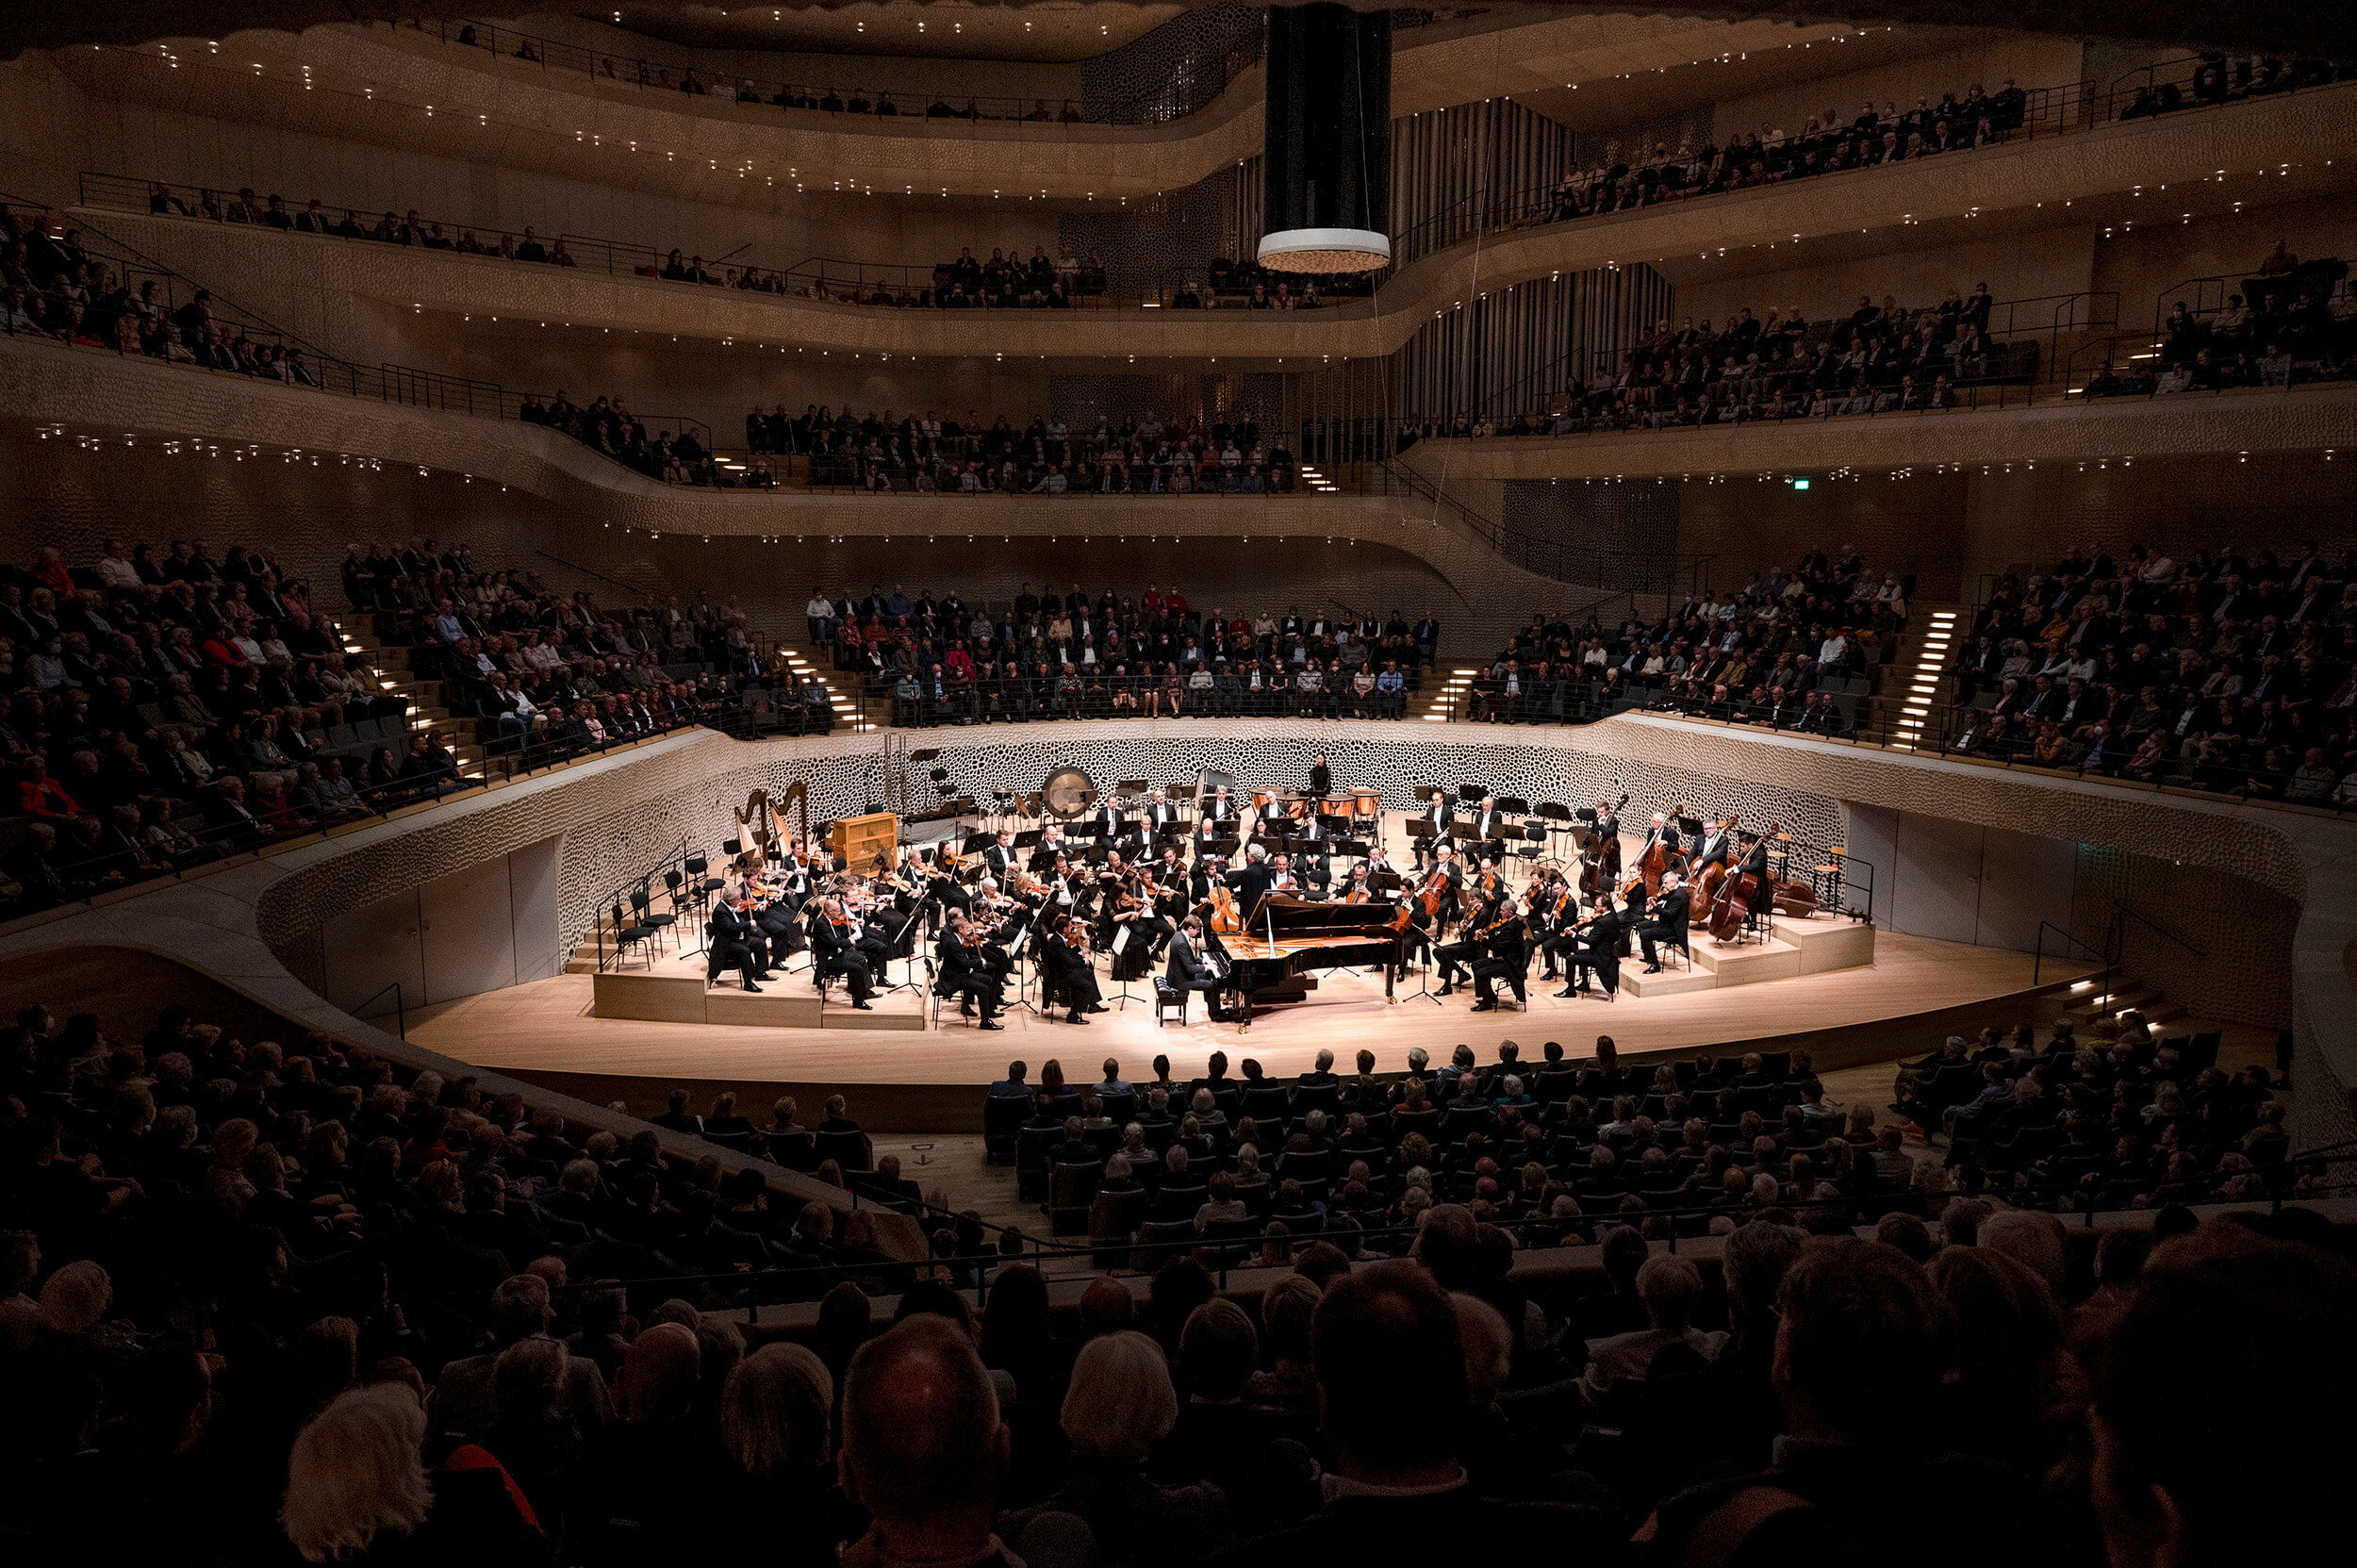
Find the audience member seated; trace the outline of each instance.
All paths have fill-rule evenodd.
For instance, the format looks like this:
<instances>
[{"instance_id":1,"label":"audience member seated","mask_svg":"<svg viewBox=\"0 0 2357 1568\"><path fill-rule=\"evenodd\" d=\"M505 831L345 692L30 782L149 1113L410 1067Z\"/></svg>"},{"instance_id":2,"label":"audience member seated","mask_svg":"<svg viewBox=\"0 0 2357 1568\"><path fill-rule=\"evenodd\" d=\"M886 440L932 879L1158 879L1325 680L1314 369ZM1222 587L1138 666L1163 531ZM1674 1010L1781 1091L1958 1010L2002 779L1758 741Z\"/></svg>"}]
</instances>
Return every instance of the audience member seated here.
<instances>
[{"instance_id":1,"label":"audience member seated","mask_svg":"<svg viewBox=\"0 0 2357 1568\"><path fill-rule=\"evenodd\" d=\"M901 586L815 599L804 608L812 639L831 646L835 668L862 676L871 693L889 694L898 724L1014 722L1048 718L1276 716L1405 718L1407 696L1437 651L1440 624L1428 614L1412 626L1398 613L1346 621L1288 606L1282 615L1196 609L1178 588L1148 586L1142 596L1033 590L1026 582L1014 601L993 609L970 606L955 593L938 598L928 588L912 600Z\"/></svg>"},{"instance_id":2,"label":"audience member seated","mask_svg":"<svg viewBox=\"0 0 2357 1568\"><path fill-rule=\"evenodd\" d=\"M41 909L468 784L437 735L406 727L407 699L387 691L375 671L348 657L302 581L287 579L268 553L238 545L217 557L205 540L174 540L164 546L108 537L93 563L70 566L58 550L42 549L29 568L0 569L0 675L8 705L0 728L0 757L13 776L16 817L0 869L18 887L14 908Z\"/></svg>"},{"instance_id":3,"label":"audience member seated","mask_svg":"<svg viewBox=\"0 0 2357 1568\"><path fill-rule=\"evenodd\" d=\"M865 418L809 404L801 416L789 420L782 406L749 412L744 422L747 444L757 462L773 454L803 456L813 485L853 485L872 492L1032 495L1290 494L1298 483L1295 460L1278 438L1267 438L1251 416L1200 418L1097 420L1092 427L1074 427L1061 416L1037 417L1019 429L1001 414L985 426L978 414L965 420L869 413Z\"/></svg>"},{"instance_id":4,"label":"audience member seated","mask_svg":"<svg viewBox=\"0 0 2357 1568\"><path fill-rule=\"evenodd\" d=\"M2357 553L2328 554L2311 541L2291 558L2228 546L2176 554L2135 544L2121 554L2089 543L2029 578L2000 577L1954 657L1958 700L1945 743L1990 758L2327 807L2357 803L2357 740L2350 726L2357 688Z\"/></svg>"},{"instance_id":5,"label":"audience member seated","mask_svg":"<svg viewBox=\"0 0 2357 1568\"><path fill-rule=\"evenodd\" d=\"M530 572L485 569L462 544L419 539L398 548L353 545L340 568L345 594L353 604L371 613L385 641L409 646L413 672L444 684L447 707L475 717L482 740L519 751L530 763L592 751L699 721L732 698L766 729L825 729L832 709L809 704L788 675L782 687L756 657L742 609L709 602L646 604L630 611L607 611L585 589L567 597L551 591ZM765 693L760 704L746 700L755 688Z\"/></svg>"},{"instance_id":6,"label":"audience member seated","mask_svg":"<svg viewBox=\"0 0 2357 1568\"><path fill-rule=\"evenodd\" d=\"M1890 575L1876 579L1847 545L1837 558L1810 551L1796 567L1756 575L1739 591L1707 591L1657 621L1628 619L1609 629L1591 617L1576 628L1559 617L1536 616L1471 684L1467 718L1492 722L1553 722L1603 717L1623 706L1642 703L1663 711L1825 734L1842 734L1852 727L1838 688L1871 671L1894 644L1906 614L1905 587Z\"/></svg>"}]
</instances>

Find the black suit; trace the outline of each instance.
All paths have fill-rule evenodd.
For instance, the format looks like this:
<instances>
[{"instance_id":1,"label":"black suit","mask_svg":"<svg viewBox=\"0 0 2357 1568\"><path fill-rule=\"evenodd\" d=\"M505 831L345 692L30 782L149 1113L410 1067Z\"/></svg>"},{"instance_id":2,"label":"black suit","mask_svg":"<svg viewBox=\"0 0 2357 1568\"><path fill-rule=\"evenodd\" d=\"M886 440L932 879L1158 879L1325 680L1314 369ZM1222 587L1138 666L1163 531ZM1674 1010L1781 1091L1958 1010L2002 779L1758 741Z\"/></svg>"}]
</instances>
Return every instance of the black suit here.
<instances>
[{"instance_id":1,"label":"black suit","mask_svg":"<svg viewBox=\"0 0 2357 1568\"><path fill-rule=\"evenodd\" d=\"M1634 929L1640 941L1644 962L1650 969L1657 965L1656 942L1682 949L1687 946L1690 910L1690 893L1682 885L1673 889L1666 887L1648 906L1645 918L1636 924Z\"/></svg>"},{"instance_id":2,"label":"black suit","mask_svg":"<svg viewBox=\"0 0 2357 1568\"><path fill-rule=\"evenodd\" d=\"M1312 765L1309 776L1309 792L1312 797L1324 798L1332 792L1332 777L1330 767L1323 763Z\"/></svg>"},{"instance_id":3,"label":"black suit","mask_svg":"<svg viewBox=\"0 0 2357 1568\"><path fill-rule=\"evenodd\" d=\"M938 974L934 986L937 996L963 996L970 1002L979 1004L982 1023L993 1022L1003 1001L1003 982L980 945L952 928L945 930L936 945Z\"/></svg>"},{"instance_id":4,"label":"black suit","mask_svg":"<svg viewBox=\"0 0 2357 1568\"><path fill-rule=\"evenodd\" d=\"M820 978L838 974L847 980L855 1007L865 1004L873 990L873 974L867 953L854 942L848 923L840 925L823 916L811 926L812 945L816 955L816 972Z\"/></svg>"},{"instance_id":5,"label":"black suit","mask_svg":"<svg viewBox=\"0 0 2357 1568\"><path fill-rule=\"evenodd\" d=\"M1503 979L1511 989L1519 1005L1526 1003L1525 985L1528 959L1524 920L1509 912L1500 926L1486 938L1486 951L1472 964L1475 987L1478 1000L1495 1005L1495 982Z\"/></svg>"},{"instance_id":6,"label":"black suit","mask_svg":"<svg viewBox=\"0 0 2357 1568\"><path fill-rule=\"evenodd\" d=\"M1628 928L1626 917L1620 909L1614 908L1595 916L1585 933L1585 944L1569 956L1569 964L1579 984L1586 986L1590 970L1593 972L1608 996L1617 993L1621 947Z\"/></svg>"},{"instance_id":7,"label":"black suit","mask_svg":"<svg viewBox=\"0 0 2357 1568\"><path fill-rule=\"evenodd\" d=\"M763 965L754 946L760 940L742 913L724 901L716 907L707 926L707 982L717 980L725 969L736 968L747 990L754 989L754 981Z\"/></svg>"},{"instance_id":8,"label":"black suit","mask_svg":"<svg viewBox=\"0 0 2357 1568\"><path fill-rule=\"evenodd\" d=\"M1225 1015L1216 999L1224 982L1218 978L1198 946L1196 937L1182 930L1172 936L1168 949L1165 982L1175 989L1202 991L1206 997L1211 1018L1220 1022Z\"/></svg>"}]
</instances>

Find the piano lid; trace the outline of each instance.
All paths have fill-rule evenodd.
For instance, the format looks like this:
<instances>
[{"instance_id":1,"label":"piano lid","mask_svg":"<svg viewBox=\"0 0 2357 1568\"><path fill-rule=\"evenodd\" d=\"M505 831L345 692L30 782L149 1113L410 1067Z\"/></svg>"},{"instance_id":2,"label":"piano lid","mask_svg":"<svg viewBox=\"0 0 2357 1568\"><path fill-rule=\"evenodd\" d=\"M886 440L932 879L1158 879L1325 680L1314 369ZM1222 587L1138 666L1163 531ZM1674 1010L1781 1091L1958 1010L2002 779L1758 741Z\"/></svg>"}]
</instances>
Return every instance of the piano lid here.
<instances>
[{"instance_id":1,"label":"piano lid","mask_svg":"<svg viewBox=\"0 0 2357 1568\"><path fill-rule=\"evenodd\" d=\"M1279 938L1315 934L1389 934L1392 930L1392 905L1379 903L1347 904L1307 900L1288 893L1274 890L1262 896L1243 924L1249 934L1265 935L1273 929Z\"/></svg>"}]
</instances>

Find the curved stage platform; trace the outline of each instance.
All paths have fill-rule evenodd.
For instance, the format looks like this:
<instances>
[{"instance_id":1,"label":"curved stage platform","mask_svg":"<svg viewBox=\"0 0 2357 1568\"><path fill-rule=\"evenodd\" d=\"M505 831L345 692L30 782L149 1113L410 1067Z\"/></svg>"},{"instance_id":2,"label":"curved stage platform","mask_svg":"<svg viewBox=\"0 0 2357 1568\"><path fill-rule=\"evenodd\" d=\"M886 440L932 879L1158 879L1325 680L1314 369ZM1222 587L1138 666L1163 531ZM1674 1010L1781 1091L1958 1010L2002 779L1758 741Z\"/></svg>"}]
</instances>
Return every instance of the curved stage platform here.
<instances>
[{"instance_id":1,"label":"curved stage platform","mask_svg":"<svg viewBox=\"0 0 2357 1568\"><path fill-rule=\"evenodd\" d=\"M1676 970L1643 978L1632 961L1624 976L1656 982L1646 995L1556 999L1532 978L1528 1009L1472 1014L1467 991L1439 1002L1408 995L1387 1005L1377 975L1334 972L1305 1001L1264 1012L1247 1032L1191 1012L1189 1023L1155 1023L1150 987L1139 982L1126 1007L1109 987L1109 1011L1080 1026L1010 1006L1003 1032L981 1032L952 1012L930 1028L913 992L880 999L873 1015L818 1003L807 979L796 973L743 1002L790 1001L810 1020L794 1028L754 1023L667 1022L595 1016L592 975L566 974L437 1006L412 1015L409 1038L447 1055L598 1101L655 1110L675 1085L702 1097L730 1088L758 1123L775 1096L796 1095L808 1121L826 1094L849 1094L855 1116L873 1131L979 1131L981 1088L1002 1075L1008 1060L1060 1060L1072 1082L1095 1081L1103 1057L1116 1057L1126 1077L1146 1078L1153 1055L1167 1054L1175 1077L1199 1075L1212 1051L1257 1060L1276 1079L1309 1070L1319 1048L1331 1048L1345 1072L1360 1048L1375 1051L1378 1073L1402 1070L1409 1048L1422 1045L1439 1062L1459 1042L1491 1059L1497 1042L1519 1041L1525 1059L1537 1060L1543 1041L1560 1040L1573 1059L1591 1054L1596 1034L1612 1034L1624 1056L1737 1049L1755 1040L1815 1051L1821 1068L1855 1065L1935 1048L1940 1036L1986 1022L2020 1022L2039 996L2065 991L2085 970L2047 963L2035 986L2030 955L1888 933L1842 919L1778 923L1780 938L1803 925L1846 944L1872 943L1867 962L1799 973L1803 936L1783 977L1689 989Z\"/></svg>"}]
</instances>

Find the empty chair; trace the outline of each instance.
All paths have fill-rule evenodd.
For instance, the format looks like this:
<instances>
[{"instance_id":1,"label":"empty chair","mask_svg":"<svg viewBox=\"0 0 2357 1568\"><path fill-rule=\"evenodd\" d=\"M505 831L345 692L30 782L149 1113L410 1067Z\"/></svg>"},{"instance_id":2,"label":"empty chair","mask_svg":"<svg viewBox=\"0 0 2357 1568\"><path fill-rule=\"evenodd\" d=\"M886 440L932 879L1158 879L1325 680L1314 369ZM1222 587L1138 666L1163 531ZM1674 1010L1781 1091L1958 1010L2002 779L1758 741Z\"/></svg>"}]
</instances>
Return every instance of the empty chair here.
<instances>
[{"instance_id":1,"label":"empty chair","mask_svg":"<svg viewBox=\"0 0 2357 1568\"><path fill-rule=\"evenodd\" d=\"M618 966L623 962L632 946L648 944L653 933L650 927L626 921L623 905L618 901L610 907L610 928L616 949L616 963ZM647 961L651 967L651 957Z\"/></svg>"}]
</instances>

